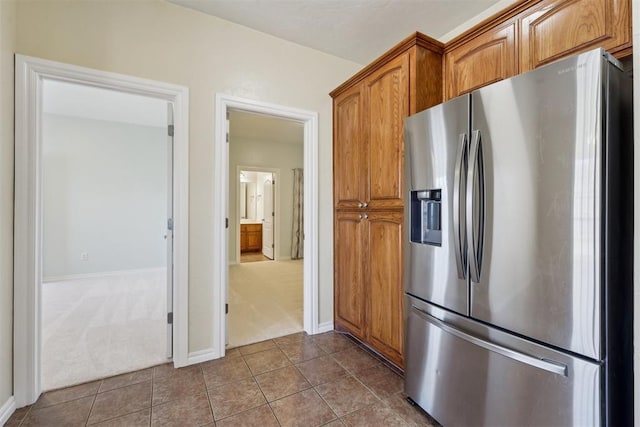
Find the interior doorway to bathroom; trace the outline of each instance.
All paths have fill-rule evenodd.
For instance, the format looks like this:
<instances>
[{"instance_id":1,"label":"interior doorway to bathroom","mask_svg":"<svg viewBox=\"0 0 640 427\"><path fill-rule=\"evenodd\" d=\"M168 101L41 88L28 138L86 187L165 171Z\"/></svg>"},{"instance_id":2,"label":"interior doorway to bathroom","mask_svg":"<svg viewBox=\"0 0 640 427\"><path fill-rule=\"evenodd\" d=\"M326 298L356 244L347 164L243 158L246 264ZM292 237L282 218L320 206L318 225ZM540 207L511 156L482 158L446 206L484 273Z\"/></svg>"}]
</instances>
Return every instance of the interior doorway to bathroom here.
<instances>
[{"instance_id":1,"label":"interior doorway to bathroom","mask_svg":"<svg viewBox=\"0 0 640 427\"><path fill-rule=\"evenodd\" d=\"M244 166L238 166L238 213L239 221L237 225L239 232L237 247L240 252L238 259L240 263L267 261L275 260L278 249L275 244L276 227L279 219L279 213L276 208L279 204L274 201L277 194L277 169L257 169Z\"/></svg>"}]
</instances>

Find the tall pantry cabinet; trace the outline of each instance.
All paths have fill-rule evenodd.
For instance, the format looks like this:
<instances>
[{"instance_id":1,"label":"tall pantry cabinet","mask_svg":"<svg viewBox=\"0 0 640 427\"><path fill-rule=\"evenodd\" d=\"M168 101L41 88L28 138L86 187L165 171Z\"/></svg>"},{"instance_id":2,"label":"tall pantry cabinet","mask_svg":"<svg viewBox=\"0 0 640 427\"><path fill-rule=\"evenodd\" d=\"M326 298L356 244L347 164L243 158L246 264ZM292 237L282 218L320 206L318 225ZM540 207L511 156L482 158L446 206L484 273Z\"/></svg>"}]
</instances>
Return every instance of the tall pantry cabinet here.
<instances>
[{"instance_id":1,"label":"tall pantry cabinet","mask_svg":"<svg viewBox=\"0 0 640 427\"><path fill-rule=\"evenodd\" d=\"M333 100L334 143L334 322L336 329L347 331L400 367L403 367L403 285L402 281L403 199L404 195L403 166L404 157L403 126L405 117L442 102L442 44L420 33L416 33L404 40L331 93Z\"/></svg>"}]
</instances>

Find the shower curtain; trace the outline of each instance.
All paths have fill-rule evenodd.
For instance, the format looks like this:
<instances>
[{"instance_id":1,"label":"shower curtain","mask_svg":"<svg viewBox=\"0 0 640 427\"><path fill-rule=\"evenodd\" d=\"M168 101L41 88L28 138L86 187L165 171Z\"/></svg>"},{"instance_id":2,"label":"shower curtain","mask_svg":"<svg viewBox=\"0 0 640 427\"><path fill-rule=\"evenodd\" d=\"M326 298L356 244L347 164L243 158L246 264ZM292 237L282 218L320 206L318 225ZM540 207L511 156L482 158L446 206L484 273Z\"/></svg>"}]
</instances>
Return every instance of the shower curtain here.
<instances>
[{"instance_id":1,"label":"shower curtain","mask_svg":"<svg viewBox=\"0 0 640 427\"><path fill-rule=\"evenodd\" d=\"M297 168L293 170L293 217L292 232L291 255L291 259L303 259L304 236L303 217L304 210L303 197L303 169Z\"/></svg>"}]
</instances>

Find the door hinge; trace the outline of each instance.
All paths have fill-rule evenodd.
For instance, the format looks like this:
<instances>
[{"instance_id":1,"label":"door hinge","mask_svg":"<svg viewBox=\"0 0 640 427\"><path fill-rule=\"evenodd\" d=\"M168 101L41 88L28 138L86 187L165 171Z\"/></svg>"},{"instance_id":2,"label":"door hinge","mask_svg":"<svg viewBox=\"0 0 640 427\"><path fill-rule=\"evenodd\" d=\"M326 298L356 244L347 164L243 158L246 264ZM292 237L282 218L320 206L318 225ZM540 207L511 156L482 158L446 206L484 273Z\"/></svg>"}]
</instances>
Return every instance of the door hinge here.
<instances>
[{"instance_id":1,"label":"door hinge","mask_svg":"<svg viewBox=\"0 0 640 427\"><path fill-rule=\"evenodd\" d=\"M272 250L274 248L274 244L272 242Z\"/></svg>"},{"instance_id":2,"label":"door hinge","mask_svg":"<svg viewBox=\"0 0 640 427\"><path fill-rule=\"evenodd\" d=\"M276 216L275 215L274 211L273 213L272 211L272 217Z\"/></svg>"},{"instance_id":3,"label":"door hinge","mask_svg":"<svg viewBox=\"0 0 640 427\"><path fill-rule=\"evenodd\" d=\"M229 219L227 218L225 218L225 228L229 228Z\"/></svg>"},{"instance_id":4,"label":"door hinge","mask_svg":"<svg viewBox=\"0 0 640 427\"><path fill-rule=\"evenodd\" d=\"M169 312L167 315L167 323L169 324L173 324L173 312Z\"/></svg>"},{"instance_id":5,"label":"door hinge","mask_svg":"<svg viewBox=\"0 0 640 427\"><path fill-rule=\"evenodd\" d=\"M228 303L226 303L225 306L225 314L228 314L229 310Z\"/></svg>"},{"instance_id":6,"label":"door hinge","mask_svg":"<svg viewBox=\"0 0 640 427\"><path fill-rule=\"evenodd\" d=\"M229 143L229 134L227 131L226 136L226 142Z\"/></svg>"},{"instance_id":7,"label":"door hinge","mask_svg":"<svg viewBox=\"0 0 640 427\"><path fill-rule=\"evenodd\" d=\"M168 125L168 136L173 137L174 135L174 125Z\"/></svg>"},{"instance_id":8,"label":"door hinge","mask_svg":"<svg viewBox=\"0 0 640 427\"><path fill-rule=\"evenodd\" d=\"M171 231L173 230L173 218L168 218L167 223L167 229Z\"/></svg>"}]
</instances>

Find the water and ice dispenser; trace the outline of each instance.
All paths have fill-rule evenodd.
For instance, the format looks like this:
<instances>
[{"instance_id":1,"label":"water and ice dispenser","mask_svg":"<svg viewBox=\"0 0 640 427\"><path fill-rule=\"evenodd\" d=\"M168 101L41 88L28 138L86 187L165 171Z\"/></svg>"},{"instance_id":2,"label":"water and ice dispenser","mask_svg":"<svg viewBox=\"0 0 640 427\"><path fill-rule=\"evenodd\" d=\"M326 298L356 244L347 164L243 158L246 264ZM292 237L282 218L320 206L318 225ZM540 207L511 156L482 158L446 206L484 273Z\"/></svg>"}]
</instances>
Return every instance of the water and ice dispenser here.
<instances>
[{"instance_id":1,"label":"water and ice dispenser","mask_svg":"<svg viewBox=\"0 0 640 427\"><path fill-rule=\"evenodd\" d=\"M441 222L441 189L426 189L428 190L411 191L411 242L426 244L441 246L442 241Z\"/></svg>"}]
</instances>

